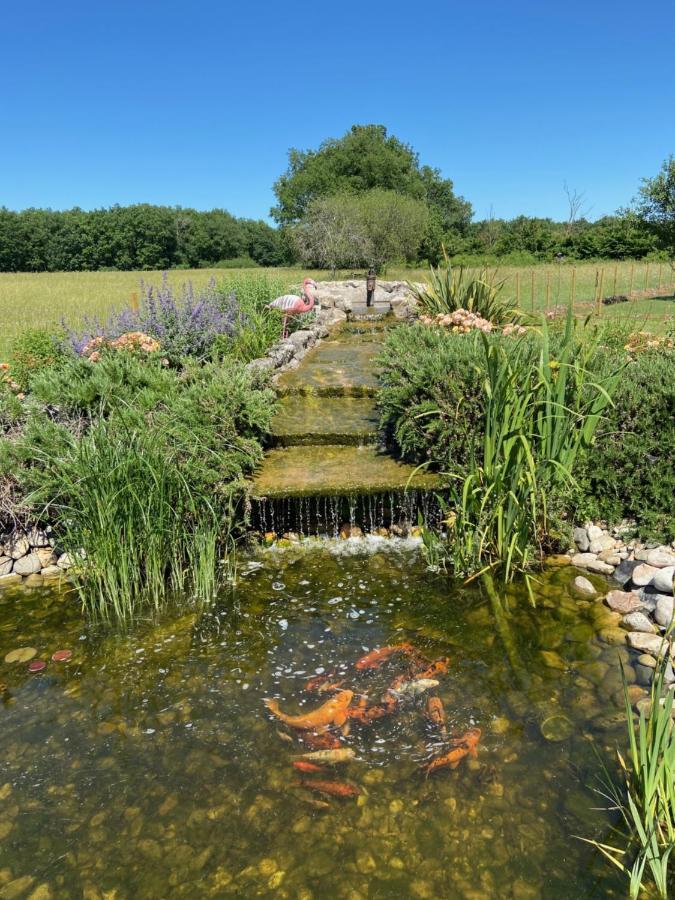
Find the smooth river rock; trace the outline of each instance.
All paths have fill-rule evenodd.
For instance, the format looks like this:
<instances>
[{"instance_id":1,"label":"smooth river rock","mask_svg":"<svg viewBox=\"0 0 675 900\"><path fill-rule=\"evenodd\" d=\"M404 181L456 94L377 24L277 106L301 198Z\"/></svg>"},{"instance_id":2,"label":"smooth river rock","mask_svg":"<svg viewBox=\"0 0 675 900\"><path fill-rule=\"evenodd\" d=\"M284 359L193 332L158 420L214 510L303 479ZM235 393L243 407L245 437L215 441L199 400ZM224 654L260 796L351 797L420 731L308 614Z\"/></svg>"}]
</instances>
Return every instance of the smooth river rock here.
<instances>
[{"instance_id":1,"label":"smooth river rock","mask_svg":"<svg viewBox=\"0 0 675 900\"><path fill-rule=\"evenodd\" d=\"M42 562L37 552L32 552L15 561L13 570L15 574L24 575L29 575L37 573L43 568Z\"/></svg>"},{"instance_id":2,"label":"smooth river rock","mask_svg":"<svg viewBox=\"0 0 675 900\"><path fill-rule=\"evenodd\" d=\"M668 642L663 640L661 636L652 634L648 634L641 632L628 632L626 635L626 640L629 646L644 653L645 652L657 657L662 654L668 646Z\"/></svg>"},{"instance_id":3,"label":"smooth river rock","mask_svg":"<svg viewBox=\"0 0 675 900\"><path fill-rule=\"evenodd\" d=\"M591 553L577 553L571 557L571 564L580 568L584 568L599 574L613 574L614 567L598 559L596 555Z\"/></svg>"},{"instance_id":4,"label":"smooth river rock","mask_svg":"<svg viewBox=\"0 0 675 900\"><path fill-rule=\"evenodd\" d=\"M675 553L664 546L648 551L646 559L648 565L658 568L675 568Z\"/></svg>"},{"instance_id":5,"label":"smooth river rock","mask_svg":"<svg viewBox=\"0 0 675 900\"><path fill-rule=\"evenodd\" d=\"M583 576L577 576L573 581L572 586L573 590L580 594L588 596L595 596L597 592L591 581Z\"/></svg>"},{"instance_id":6,"label":"smooth river rock","mask_svg":"<svg viewBox=\"0 0 675 900\"><path fill-rule=\"evenodd\" d=\"M661 595L657 602L654 617L658 624L666 628L670 626L673 616L673 611L675 599L671 596Z\"/></svg>"},{"instance_id":7,"label":"smooth river rock","mask_svg":"<svg viewBox=\"0 0 675 900\"><path fill-rule=\"evenodd\" d=\"M607 595L605 599L608 606L614 611L625 615L642 609L643 604L639 596L635 593L618 590L611 590Z\"/></svg>"},{"instance_id":8,"label":"smooth river rock","mask_svg":"<svg viewBox=\"0 0 675 900\"><path fill-rule=\"evenodd\" d=\"M576 527L573 531L573 539L580 552L584 552L588 551L590 544L586 529L582 527Z\"/></svg>"},{"instance_id":9,"label":"smooth river rock","mask_svg":"<svg viewBox=\"0 0 675 900\"><path fill-rule=\"evenodd\" d=\"M673 594L674 590L675 566L669 566L657 570L652 581L652 586L662 593Z\"/></svg>"},{"instance_id":10,"label":"smooth river rock","mask_svg":"<svg viewBox=\"0 0 675 900\"><path fill-rule=\"evenodd\" d=\"M646 563L642 563L634 569L631 577L634 585L640 587L646 586L652 583L655 576L660 570Z\"/></svg>"},{"instance_id":11,"label":"smooth river rock","mask_svg":"<svg viewBox=\"0 0 675 900\"><path fill-rule=\"evenodd\" d=\"M631 631L643 632L649 634L654 634L657 630L648 617L642 612L636 611L628 614L623 617L622 621L625 627Z\"/></svg>"}]
</instances>

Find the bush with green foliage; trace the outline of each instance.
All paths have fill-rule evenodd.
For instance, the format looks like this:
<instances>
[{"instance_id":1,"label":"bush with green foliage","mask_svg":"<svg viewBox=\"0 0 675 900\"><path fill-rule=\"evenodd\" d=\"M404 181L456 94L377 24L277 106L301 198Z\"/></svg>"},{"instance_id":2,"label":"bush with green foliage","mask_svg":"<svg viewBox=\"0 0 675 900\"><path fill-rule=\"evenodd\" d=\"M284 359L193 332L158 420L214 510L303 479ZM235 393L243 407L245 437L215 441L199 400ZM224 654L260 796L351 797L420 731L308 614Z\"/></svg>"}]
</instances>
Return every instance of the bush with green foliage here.
<instances>
[{"instance_id":1,"label":"bush with green foliage","mask_svg":"<svg viewBox=\"0 0 675 900\"><path fill-rule=\"evenodd\" d=\"M672 377L673 353L646 352L629 359L621 343L606 340L602 333L596 336L592 362L583 358L585 342L579 341L571 359L588 372L584 380L605 386L620 366L623 372L614 390L613 405L606 406L589 447L580 447L572 473L574 480L562 491L553 492L549 500L549 520L559 512L576 521L588 517L617 522L624 518L636 520L640 534L672 540L674 524L675 476L672 465L675 448L675 382ZM471 335L456 335L441 329L413 325L397 328L388 336L381 360L383 388L379 398L382 423L391 441L409 461L447 472L463 471L481 449L485 431L486 402L484 357ZM492 335L485 339L487 347L501 342L507 355L519 345L517 340ZM561 333L551 334L552 361L560 351ZM540 352L538 339L533 332L527 338L534 354Z\"/></svg>"},{"instance_id":2,"label":"bush with green foliage","mask_svg":"<svg viewBox=\"0 0 675 900\"><path fill-rule=\"evenodd\" d=\"M32 379L46 369L56 366L63 360L65 353L60 339L53 332L43 329L28 329L18 336L12 345L10 369L12 379L24 390L30 390Z\"/></svg>"},{"instance_id":3,"label":"bush with green foliage","mask_svg":"<svg viewBox=\"0 0 675 900\"><path fill-rule=\"evenodd\" d=\"M423 285L409 283L410 290L423 314L430 316L449 314L461 309L467 310L494 324L502 324L513 321L517 318L516 299L506 299L499 296L505 281L498 279L496 271L484 268L477 277L465 279L465 268L451 266L448 257L444 254L444 265L436 269L430 265L430 274Z\"/></svg>"},{"instance_id":4,"label":"bush with green foliage","mask_svg":"<svg viewBox=\"0 0 675 900\"><path fill-rule=\"evenodd\" d=\"M72 354L59 366L47 370L33 380L33 392L25 403L22 429L0 443L0 475L13 481L37 519L54 523L68 551L86 550L79 587L85 607L102 615L130 615L148 600L156 605L179 590L203 599L212 596L222 572L219 566L230 537L244 518L245 478L262 456L261 440L269 428L275 399L262 377L232 358L204 365L189 362L182 371L165 367L159 357L140 357L130 352L105 351L96 363Z\"/></svg>"}]
</instances>

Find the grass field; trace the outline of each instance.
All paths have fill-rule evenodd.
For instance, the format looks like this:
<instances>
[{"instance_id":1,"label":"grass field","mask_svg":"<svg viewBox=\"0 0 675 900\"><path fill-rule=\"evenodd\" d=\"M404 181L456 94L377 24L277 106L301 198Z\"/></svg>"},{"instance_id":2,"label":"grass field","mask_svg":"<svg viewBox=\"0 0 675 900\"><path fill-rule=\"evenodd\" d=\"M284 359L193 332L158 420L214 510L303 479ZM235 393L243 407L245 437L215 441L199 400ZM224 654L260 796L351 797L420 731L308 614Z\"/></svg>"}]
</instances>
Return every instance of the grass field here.
<instances>
[{"instance_id":1,"label":"grass field","mask_svg":"<svg viewBox=\"0 0 675 900\"><path fill-rule=\"evenodd\" d=\"M602 316L632 316L639 326L661 331L666 321L673 321L675 306L672 294L675 287L675 273L668 264L623 262L600 265L593 263L572 265L566 262L561 264L543 264L536 267L502 267L498 275L506 280L504 291L507 296L519 296L521 308L540 309L568 303L574 290L575 307L582 314L595 311L602 270L602 295L628 293L632 282L633 292L661 289L662 297L641 298L601 309ZM15 336L27 327L57 325L62 319L75 324L83 315L105 317L113 309L127 303L133 291L138 291L140 280L156 283L161 280L162 272L74 272L70 273L0 273L0 361L6 357ZM167 276L174 285L190 280L196 286L206 284L211 277L220 279L236 273L265 272L260 270L197 269L172 271ZM311 275L319 280L331 277L329 273L294 269L272 269L270 274L287 278L289 283L299 284L303 277ZM384 277L394 279L421 280L426 270L391 268ZM337 272L338 278L351 276L352 272Z\"/></svg>"}]
</instances>

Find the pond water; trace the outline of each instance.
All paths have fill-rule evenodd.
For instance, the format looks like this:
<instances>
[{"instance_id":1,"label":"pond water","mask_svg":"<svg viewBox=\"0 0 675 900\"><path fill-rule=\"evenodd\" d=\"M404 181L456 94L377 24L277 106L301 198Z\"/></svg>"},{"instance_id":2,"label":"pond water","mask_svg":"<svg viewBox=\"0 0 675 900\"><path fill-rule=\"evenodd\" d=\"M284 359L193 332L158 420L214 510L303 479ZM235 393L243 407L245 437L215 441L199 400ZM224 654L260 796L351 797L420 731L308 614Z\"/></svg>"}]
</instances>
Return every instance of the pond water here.
<instances>
[{"instance_id":1,"label":"pond water","mask_svg":"<svg viewBox=\"0 0 675 900\"><path fill-rule=\"evenodd\" d=\"M206 611L169 615L121 634L84 624L73 595L42 590L0 593L0 679L4 687L0 715L0 897L108 898L241 896L373 898L580 898L625 894L625 886L577 835L607 837L611 821L596 793L598 764L592 744L608 762L624 740L620 702L619 647L611 614L599 602L577 601L570 594L571 569L548 569L535 587L535 608L520 587L500 591L497 604L478 586L462 587L429 573L412 543L370 540L266 551L242 565L239 585ZM449 748L423 714L426 697L401 702L394 714L366 725L353 722L341 745L355 751L355 759L318 775L301 775L290 764L308 748L262 705L265 697L277 698L284 712L308 712L327 699L305 689L310 677L336 669L354 691L377 698L409 664L407 654L397 654L378 670L355 669L353 663L373 648L406 641L431 660L446 655L451 663L433 692L443 700L450 735L481 728L477 755L425 778L422 765ZM300 779L348 782L360 795L341 799L298 785ZM49 664L42 672L29 673L27 662L5 663L5 653L27 645ZM70 662L51 662L52 653L72 649Z\"/></svg>"}]
</instances>

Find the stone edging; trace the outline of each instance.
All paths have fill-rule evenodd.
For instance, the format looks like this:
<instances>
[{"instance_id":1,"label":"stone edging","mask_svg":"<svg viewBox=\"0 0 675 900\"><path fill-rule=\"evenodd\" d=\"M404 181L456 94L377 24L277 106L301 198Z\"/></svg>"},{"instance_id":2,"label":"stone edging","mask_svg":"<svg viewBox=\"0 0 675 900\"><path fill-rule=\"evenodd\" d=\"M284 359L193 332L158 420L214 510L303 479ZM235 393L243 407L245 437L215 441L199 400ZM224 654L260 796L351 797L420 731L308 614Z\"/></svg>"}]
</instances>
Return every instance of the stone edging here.
<instances>
[{"instance_id":1,"label":"stone edging","mask_svg":"<svg viewBox=\"0 0 675 900\"><path fill-rule=\"evenodd\" d=\"M48 526L44 530L36 527L26 530L17 530L0 536L0 586L23 583L27 585L39 586L46 580L53 581L65 578L75 562L70 554L59 551L52 529Z\"/></svg>"}]
</instances>

